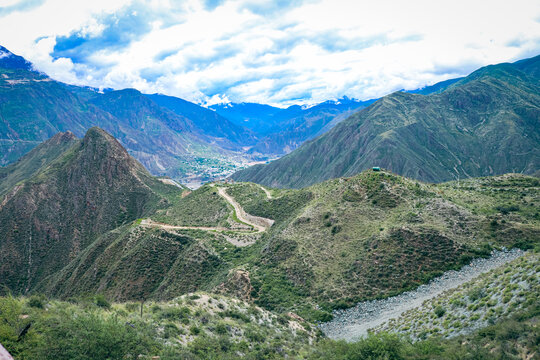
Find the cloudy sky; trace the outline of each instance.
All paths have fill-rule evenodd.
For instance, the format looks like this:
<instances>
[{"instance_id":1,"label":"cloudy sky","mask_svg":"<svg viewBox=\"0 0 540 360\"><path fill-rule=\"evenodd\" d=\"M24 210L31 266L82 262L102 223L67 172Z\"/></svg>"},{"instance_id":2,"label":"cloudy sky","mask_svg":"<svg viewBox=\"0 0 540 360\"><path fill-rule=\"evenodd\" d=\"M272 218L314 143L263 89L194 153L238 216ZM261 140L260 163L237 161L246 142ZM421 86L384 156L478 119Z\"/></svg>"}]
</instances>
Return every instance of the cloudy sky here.
<instances>
[{"instance_id":1,"label":"cloudy sky","mask_svg":"<svg viewBox=\"0 0 540 360\"><path fill-rule=\"evenodd\" d=\"M483 65L515 60L540 54L540 0L378 0L277 0L271 1L249 0L0 0L0 44L33 62L38 69L61 81L77 84L118 89L132 87L147 93L161 92L204 104L229 101L266 103L275 105L308 104L346 96L362 99L378 97L399 89L414 89L446 79L465 75Z\"/></svg>"}]
</instances>

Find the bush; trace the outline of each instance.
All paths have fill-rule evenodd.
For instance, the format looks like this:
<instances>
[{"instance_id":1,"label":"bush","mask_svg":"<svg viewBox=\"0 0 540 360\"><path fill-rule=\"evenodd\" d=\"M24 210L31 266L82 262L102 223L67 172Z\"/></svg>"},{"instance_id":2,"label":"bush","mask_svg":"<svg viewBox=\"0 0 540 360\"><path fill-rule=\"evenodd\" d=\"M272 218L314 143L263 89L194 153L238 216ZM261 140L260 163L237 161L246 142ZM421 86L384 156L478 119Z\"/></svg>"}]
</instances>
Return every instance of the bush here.
<instances>
[{"instance_id":1,"label":"bush","mask_svg":"<svg viewBox=\"0 0 540 360\"><path fill-rule=\"evenodd\" d=\"M435 315L440 318L441 317L446 313L446 310L441 306L437 306L434 310Z\"/></svg>"},{"instance_id":2,"label":"bush","mask_svg":"<svg viewBox=\"0 0 540 360\"><path fill-rule=\"evenodd\" d=\"M200 328L194 325L192 326L191 326L189 330L191 335L196 335L200 334L201 330Z\"/></svg>"},{"instance_id":3,"label":"bush","mask_svg":"<svg viewBox=\"0 0 540 360\"><path fill-rule=\"evenodd\" d=\"M29 299L28 298L27 305L31 307L40 309L44 308L44 306L46 302L46 297L43 295L32 295Z\"/></svg>"},{"instance_id":4,"label":"bush","mask_svg":"<svg viewBox=\"0 0 540 360\"><path fill-rule=\"evenodd\" d=\"M227 326L223 323L221 322L217 324L214 330L215 333L218 334L223 335L227 333Z\"/></svg>"},{"instance_id":5,"label":"bush","mask_svg":"<svg viewBox=\"0 0 540 360\"><path fill-rule=\"evenodd\" d=\"M473 289L468 293L468 298L473 302L482 298L486 296L486 293L484 289L479 287L477 287Z\"/></svg>"},{"instance_id":6,"label":"bush","mask_svg":"<svg viewBox=\"0 0 540 360\"><path fill-rule=\"evenodd\" d=\"M108 309L112 306L111 305L102 294L99 294L94 297L94 302L97 306L103 308Z\"/></svg>"},{"instance_id":7,"label":"bush","mask_svg":"<svg viewBox=\"0 0 540 360\"><path fill-rule=\"evenodd\" d=\"M40 329L44 338L36 350L37 354L34 358L55 360L72 359L84 360L103 359L137 359L140 354L151 354L158 349L158 345L155 341L156 334L142 323L132 324L127 324L115 317L103 317L96 313L79 313L75 316L68 312L64 312L45 319Z\"/></svg>"}]
</instances>

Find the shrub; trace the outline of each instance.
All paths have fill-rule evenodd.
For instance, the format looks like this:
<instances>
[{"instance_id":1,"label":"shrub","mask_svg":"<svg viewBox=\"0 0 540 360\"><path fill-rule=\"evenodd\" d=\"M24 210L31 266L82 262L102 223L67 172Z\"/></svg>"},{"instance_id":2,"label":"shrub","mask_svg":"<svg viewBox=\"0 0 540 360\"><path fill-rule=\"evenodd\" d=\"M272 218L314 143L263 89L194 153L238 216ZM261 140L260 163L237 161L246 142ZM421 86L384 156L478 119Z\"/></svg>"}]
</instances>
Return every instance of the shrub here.
<instances>
[{"instance_id":1,"label":"shrub","mask_svg":"<svg viewBox=\"0 0 540 360\"><path fill-rule=\"evenodd\" d=\"M477 287L469 291L468 295L467 295L471 302L472 300L473 302L482 298L486 296L486 293L484 289L479 287Z\"/></svg>"},{"instance_id":2,"label":"shrub","mask_svg":"<svg viewBox=\"0 0 540 360\"><path fill-rule=\"evenodd\" d=\"M111 305L102 294L99 294L94 297L94 302L96 306L103 308L108 309L112 306Z\"/></svg>"},{"instance_id":3,"label":"shrub","mask_svg":"<svg viewBox=\"0 0 540 360\"><path fill-rule=\"evenodd\" d=\"M46 297L43 295L32 295L28 300L27 304L31 307L40 309L44 308L44 306L46 302Z\"/></svg>"},{"instance_id":4,"label":"shrub","mask_svg":"<svg viewBox=\"0 0 540 360\"><path fill-rule=\"evenodd\" d=\"M446 310L441 306L437 306L434 310L435 315L440 318L441 317L446 313Z\"/></svg>"},{"instance_id":5,"label":"shrub","mask_svg":"<svg viewBox=\"0 0 540 360\"><path fill-rule=\"evenodd\" d=\"M201 330L200 328L194 325L192 326L191 326L189 330L191 335L196 335L200 334Z\"/></svg>"},{"instance_id":6,"label":"shrub","mask_svg":"<svg viewBox=\"0 0 540 360\"><path fill-rule=\"evenodd\" d=\"M35 358L57 360L77 359L82 360L105 359L137 359L139 354L151 354L160 346L153 340L156 336L151 328L142 323L132 324L127 324L116 317L104 317L94 312L86 313L79 313L75 316L68 312L62 312L46 319L42 325L43 341L38 344Z\"/></svg>"},{"instance_id":7,"label":"shrub","mask_svg":"<svg viewBox=\"0 0 540 360\"><path fill-rule=\"evenodd\" d=\"M340 225L335 225L337 226L333 226L331 231L332 235L334 235L340 232L342 229Z\"/></svg>"},{"instance_id":8,"label":"shrub","mask_svg":"<svg viewBox=\"0 0 540 360\"><path fill-rule=\"evenodd\" d=\"M214 332L217 334L223 335L227 333L227 327L224 323L220 322L215 326Z\"/></svg>"}]
</instances>

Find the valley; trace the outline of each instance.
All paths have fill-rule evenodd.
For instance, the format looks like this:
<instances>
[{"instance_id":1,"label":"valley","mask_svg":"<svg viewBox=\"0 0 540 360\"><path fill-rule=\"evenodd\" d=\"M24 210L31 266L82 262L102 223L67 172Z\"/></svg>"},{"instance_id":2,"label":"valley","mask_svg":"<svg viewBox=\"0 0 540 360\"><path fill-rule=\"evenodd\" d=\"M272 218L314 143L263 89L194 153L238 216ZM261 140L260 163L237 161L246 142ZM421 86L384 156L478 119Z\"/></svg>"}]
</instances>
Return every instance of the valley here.
<instances>
[{"instance_id":1,"label":"valley","mask_svg":"<svg viewBox=\"0 0 540 360\"><path fill-rule=\"evenodd\" d=\"M119 327L115 319L136 324L137 332L124 334L150 346L136 350L141 354L158 354L163 357L189 353L197 358L210 351L220 358L264 351L264 357L283 357L316 358L327 351L338 352L326 337L353 338L364 333L342 319L363 306L381 301L396 305L392 301L442 282L450 269L465 274L471 261L476 270L428 293L433 301L474 276L521 255L521 249L537 252L540 235L540 181L534 177L512 174L436 184L424 183L384 171L366 171L351 177L334 179L302 189L267 188L255 183L215 182L191 190L170 180L152 177L109 133L92 127L82 140L69 133L61 133L34 149L19 161L3 169L0 186L4 199L0 208L2 248L0 276L16 297L0 297L0 305L13 310L4 313L6 334L16 334L28 321L48 327L43 311L28 304L41 303L76 334L81 325L66 318L61 309L67 309L85 322L93 321L98 332ZM1 340L14 354L43 354L59 334L47 329L45 337L34 331L20 344L7 335ZM394 341L383 332L352 343L356 347L368 341ZM209 305L188 310L191 315L185 318L181 300L197 307L201 298ZM371 328L401 314L394 311L392 316L374 316ZM407 317L413 310L407 301L400 308ZM534 287L528 287L523 296L534 299ZM65 349L84 345L70 342L60 345ZM228 312L226 303L235 305L234 315ZM225 345L211 351L216 339ZM413 352L417 345L399 344ZM160 316L162 308L176 315ZM26 321L14 321L13 316L23 316ZM494 253L503 257L483 260ZM428 297L418 297L415 307ZM510 253L498 252L506 248L514 249ZM474 334L474 327L461 335Z\"/></svg>"},{"instance_id":2,"label":"valley","mask_svg":"<svg viewBox=\"0 0 540 360\"><path fill-rule=\"evenodd\" d=\"M450 79L418 90L400 91L375 99L362 101L344 97L307 106L278 107L247 102L201 106L177 97L131 89L112 90L70 85L51 79L24 59L0 46L0 190L0 342L15 359L388 359L538 359L540 212L540 57L483 67L464 77Z\"/></svg>"}]
</instances>

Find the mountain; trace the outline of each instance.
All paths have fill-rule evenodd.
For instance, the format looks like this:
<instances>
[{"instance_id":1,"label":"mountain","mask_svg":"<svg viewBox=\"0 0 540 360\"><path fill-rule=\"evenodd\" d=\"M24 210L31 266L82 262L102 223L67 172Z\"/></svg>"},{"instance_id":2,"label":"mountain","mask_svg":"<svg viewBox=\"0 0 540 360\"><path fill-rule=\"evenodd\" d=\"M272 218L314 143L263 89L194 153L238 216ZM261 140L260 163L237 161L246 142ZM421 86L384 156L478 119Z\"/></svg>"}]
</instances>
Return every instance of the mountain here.
<instances>
[{"instance_id":1,"label":"mountain","mask_svg":"<svg viewBox=\"0 0 540 360\"><path fill-rule=\"evenodd\" d=\"M55 135L0 173L0 278L3 286L17 295L27 294L31 297L0 297L1 342L16 352L36 345L41 335L48 341L42 351L63 340L58 352L63 355L67 346L81 349L70 340L76 333L82 340L97 331L113 349L118 331L141 331L142 339L160 339L161 343L181 344L163 339L183 339L192 353L207 355L205 340L222 349L247 349L249 345L233 344L229 338L243 336L255 344L266 336L276 336L267 352L280 343L294 353L300 344L311 346L301 351L312 351L317 322L332 319L332 311L349 307L360 301L384 298L411 290L450 269L457 269L477 257L488 257L495 248L539 249L540 226L538 210L540 179L515 173L431 185L383 171L365 171L352 177L333 179L302 189L269 189L253 183L218 182L205 185L192 192L151 176L109 133L92 127L81 141L68 132ZM511 303L520 303L523 310L535 302L537 292L519 284L535 284L533 257L519 263L521 270L504 276L504 281L515 281L515 292L502 291L508 286L497 284L498 290ZM471 297L444 303L464 308L467 300L479 306L493 307L498 303ZM447 316L450 328L460 332L463 325ZM501 311L491 311L492 320L505 321ZM322 358L331 358L329 346L322 347ZM31 321L34 328L24 337L21 332ZM136 353L156 354L157 347ZM110 305L106 299L127 303ZM111 336L103 329L116 329ZM286 338L296 340L292 342L275 341ZM516 310L508 305L507 315Z\"/></svg>"},{"instance_id":2,"label":"mountain","mask_svg":"<svg viewBox=\"0 0 540 360\"><path fill-rule=\"evenodd\" d=\"M281 121L285 118L296 115L302 111L299 106L290 107L289 109L283 109L269 105L253 103L227 103L225 104L216 104L209 107L218 114L228 119L238 125L244 126L261 135L265 135L271 132L277 125Z\"/></svg>"},{"instance_id":3,"label":"mountain","mask_svg":"<svg viewBox=\"0 0 540 360\"><path fill-rule=\"evenodd\" d=\"M62 269L43 280L34 290L62 298L76 297L87 292L98 292L118 301L150 299L169 300L181 294L196 291L222 292L253 301L261 307L278 312L294 311L306 320L328 319L330 309L351 305L358 301L390 296L414 288L446 270L458 268L475 257L488 255L493 248L519 246L523 248L535 247L540 231L535 204L538 199L539 179L518 175L513 175L441 184L426 184L384 172L367 171L351 178L340 178L298 190L264 189L253 183L208 184L169 203L148 216L150 220L129 223L103 234ZM250 232L222 196L221 187L250 215L274 220L273 226L262 232Z\"/></svg>"},{"instance_id":4,"label":"mountain","mask_svg":"<svg viewBox=\"0 0 540 360\"><path fill-rule=\"evenodd\" d=\"M99 126L112 134L155 175L166 175L179 179L190 176L211 178L220 175L224 170L228 174L246 158L251 160L252 156L242 154L243 147L255 143L255 137L248 129L235 125L211 111L180 99L152 97L167 106L161 106L148 97L133 89L100 92L96 89L63 84L33 70L32 64L1 47L0 65L0 165L6 165L16 160L36 146L59 132L70 131L81 138L90 127ZM183 104L184 114L178 104Z\"/></svg>"},{"instance_id":5,"label":"mountain","mask_svg":"<svg viewBox=\"0 0 540 360\"><path fill-rule=\"evenodd\" d=\"M332 358L347 345L315 337L317 322L332 319L331 311L351 306L359 301L383 298L415 288L450 269L457 269L476 257L488 257L493 249L518 247L538 250L540 233L538 208L540 182L537 178L516 174L437 184L422 183L383 171L366 171L353 177L334 179L299 190L268 189L252 183L212 183L190 192L170 186L151 176L114 138L101 129L91 128L81 141L69 133L60 133L36 148L18 162L5 168L0 179L0 188L6 188L0 207L0 277L3 285L16 294L27 293L31 297L0 297L1 342L15 355L54 358L70 349L70 357L109 356L113 349L119 358L139 354L200 358L213 354L237 358L238 352L259 351L261 357L315 353L314 359ZM434 334L444 334L447 329L458 332L470 324L446 315L444 328L437 319L453 308L482 315L482 305L488 318L470 318L473 326L501 321L497 337L502 345L508 336L532 343L520 330L504 336L517 325L502 315L517 313L522 330L534 328L537 298L535 268L536 256L500 269L488 290L473 298L477 285L460 298L438 298L446 308L427 312L415 324ZM381 337L365 340L377 348L389 341L393 346L407 346L407 340ZM255 232L242 219L274 219L271 226ZM418 344L418 357L434 346ZM500 308L490 295L505 297ZM491 327L481 338L491 344ZM437 353L441 355L441 340L437 336ZM528 354L534 346L525 346L520 351ZM449 353L456 350L453 344L447 344ZM532 315L515 312L518 307ZM127 302L110 304L106 299Z\"/></svg>"},{"instance_id":6,"label":"mountain","mask_svg":"<svg viewBox=\"0 0 540 360\"><path fill-rule=\"evenodd\" d=\"M494 65L479 69L468 76L450 85L442 92L429 95L412 94L399 92L386 96L348 118L323 135L304 144L294 152L267 165L257 165L233 174L233 179L240 181L252 181L271 186L286 187L301 187L339 176L349 176L374 166L382 167L403 175L426 181L439 182L447 180L514 172L533 174L540 168L540 89L539 78L540 56L516 63Z\"/></svg>"},{"instance_id":7,"label":"mountain","mask_svg":"<svg viewBox=\"0 0 540 360\"><path fill-rule=\"evenodd\" d=\"M227 142L231 148L235 146L236 150L241 145L246 146L252 144L256 141L256 135L246 127L237 125L226 118L213 111L179 98L160 94L154 94L152 95L145 95L161 107L168 109L179 116L193 119L194 125L199 128L201 133L214 137L225 143L225 147Z\"/></svg>"},{"instance_id":8,"label":"mountain","mask_svg":"<svg viewBox=\"0 0 540 360\"><path fill-rule=\"evenodd\" d=\"M249 150L255 154L268 154L281 156L295 149L304 142L313 138L327 131L354 112L371 104L375 100L360 101L345 97L337 100L324 102L310 107L303 107L296 105L283 109L261 104L248 103L234 104L234 103L214 105L210 107L223 116L227 117L236 123L241 124L251 129L263 137Z\"/></svg>"},{"instance_id":9,"label":"mountain","mask_svg":"<svg viewBox=\"0 0 540 360\"><path fill-rule=\"evenodd\" d=\"M47 166L62 155L67 150L77 142L77 139L73 133L69 132L57 134L47 141L37 146L17 161L5 167L0 168L0 196L5 195L6 192L12 188L18 183L33 176L39 171Z\"/></svg>"},{"instance_id":10,"label":"mountain","mask_svg":"<svg viewBox=\"0 0 540 360\"><path fill-rule=\"evenodd\" d=\"M34 71L28 70L26 66L18 67L0 67L0 164L5 165L16 160L26 153L31 149L59 132L71 131L77 136L83 136L86 130L97 123L110 131L116 127L116 119L111 115L82 100L75 94L70 91L62 84ZM6 62L0 62L0 66L4 66Z\"/></svg>"},{"instance_id":11,"label":"mountain","mask_svg":"<svg viewBox=\"0 0 540 360\"><path fill-rule=\"evenodd\" d=\"M462 77L458 78L455 78L439 82L432 85L423 87L423 88L412 90L405 91L405 92L415 94L429 95L431 94L440 93L453 84L463 79Z\"/></svg>"},{"instance_id":12,"label":"mountain","mask_svg":"<svg viewBox=\"0 0 540 360\"><path fill-rule=\"evenodd\" d=\"M0 181L3 197L0 208L0 277L4 285L16 292L26 292L45 277L58 271L88 246L98 235L153 212L158 207L166 205L165 194L179 191L176 187L164 184L150 175L144 167L129 155L116 139L99 128L90 128L82 140L77 140L72 133L62 133L55 136L29 153L16 163L3 169Z\"/></svg>"},{"instance_id":13,"label":"mountain","mask_svg":"<svg viewBox=\"0 0 540 360\"><path fill-rule=\"evenodd\" d=\"M22 70L32 71L33 69L32 64L22 57L14 54L4 47L0 45L0 68L15 70L17 69Z\"/></svg>"},{"instance_id":14,"label":"mountain","mask_svg":"<svg viewBox=\"0 0 540 360\"><path fill-rule=\"evenodd\" d=\"M288 107L288 115L277 124L274 127L272 132L260 140L250 151L254 153L282 155L289 153L306 141L326 132L353 113L371 104L374 100L363 101L363 102L351 99L345 98L335 101L327 101L308 108L298 110L298 108L292 111Z\"/></svg>"}]
</instances>

